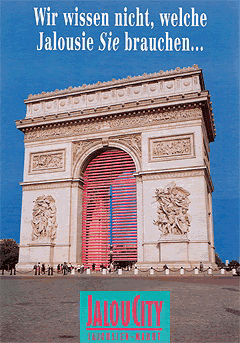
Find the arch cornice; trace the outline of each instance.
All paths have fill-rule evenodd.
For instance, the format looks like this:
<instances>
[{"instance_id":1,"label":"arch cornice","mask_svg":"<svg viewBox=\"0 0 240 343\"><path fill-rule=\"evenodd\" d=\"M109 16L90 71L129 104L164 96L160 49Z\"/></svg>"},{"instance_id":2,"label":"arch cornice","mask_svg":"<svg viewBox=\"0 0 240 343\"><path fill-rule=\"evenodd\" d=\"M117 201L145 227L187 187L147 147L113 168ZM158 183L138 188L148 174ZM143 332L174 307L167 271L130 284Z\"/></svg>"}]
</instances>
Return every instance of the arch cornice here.
<instances>
[{"instance_id":1,"label":"arch cornice","mask_svg":"<svg viewBox=\"0 0 240 343\"><path fill-rule=\"evenodd\" d=\"M118 148L124 151L130 155L134 162L136 168L136 172L139 172L141 169L141 134L132 134L130 135L126 135L110 137L106 137L101 139L85 140L81 140L73 142L73 152L72 156L73 170L73 178L80 177L78 176L82 175L86 167L92 158L99 152L105 149L110 148Z\"/></svg>"}]
</instances>

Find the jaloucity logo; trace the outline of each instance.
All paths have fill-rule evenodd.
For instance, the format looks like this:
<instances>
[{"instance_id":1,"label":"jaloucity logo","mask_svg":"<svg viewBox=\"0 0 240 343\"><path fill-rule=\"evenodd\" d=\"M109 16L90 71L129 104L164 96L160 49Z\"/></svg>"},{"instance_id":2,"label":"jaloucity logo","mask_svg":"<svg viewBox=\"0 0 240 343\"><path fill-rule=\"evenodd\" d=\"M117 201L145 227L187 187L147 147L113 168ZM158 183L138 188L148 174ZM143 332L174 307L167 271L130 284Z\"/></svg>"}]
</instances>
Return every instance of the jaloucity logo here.
<instances>
[{"instance_id":1,"label":"jaloucity logo","mask_svg":"<svg viewBox=\"0 0 240 343\"><path fill-rule=\"evenodd\" d=\"M79 314L80 322L80 343L85 343L93 341L110 342L119 342L123 341L132 342L145 341L166 343L170 342L170 292L166 291L80 291L80 310Z\"/></svg>"}]
</instances>

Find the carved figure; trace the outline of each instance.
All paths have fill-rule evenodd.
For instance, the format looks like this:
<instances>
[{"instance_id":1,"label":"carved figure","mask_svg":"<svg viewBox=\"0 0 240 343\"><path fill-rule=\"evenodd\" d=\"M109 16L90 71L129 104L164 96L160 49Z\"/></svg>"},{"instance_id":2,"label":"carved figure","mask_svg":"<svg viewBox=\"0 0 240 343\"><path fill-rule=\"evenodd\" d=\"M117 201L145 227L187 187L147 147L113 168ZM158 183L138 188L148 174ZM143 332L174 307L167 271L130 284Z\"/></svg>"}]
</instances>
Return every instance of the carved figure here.
<instances>
[{"instance_id":1,"label":"carved figure","mask_svg":"<svg viewBox=\"0 0 240 343\"><path fill-rule=\"evenodd\" d=\"M56 221L56 209L55 202L54 198L50 195L47 196L44 195L37 197L33 210L33 218L31 222L33 230L32 233L32 239L34 240L42 238L50 238L50 240L54 240L56 235L56 230L57 226Z\"/></svg>"},{"instance_id":2,"label":"carved figure","mask_svg":"<svg viewBox=\"0 0 240 343\"><path fill-rule=\"evenodd\" d=\"M154 221L154 223L162 233L164 235L183 235L189 232L190 224L190 217L188 212L190 201L188 197L190 193L182 188L176 186L175 182L172 182L163 189L156 189L155 196L159 204L157 214L158 212L158 220Z\"/></svg>"}]
</instances>

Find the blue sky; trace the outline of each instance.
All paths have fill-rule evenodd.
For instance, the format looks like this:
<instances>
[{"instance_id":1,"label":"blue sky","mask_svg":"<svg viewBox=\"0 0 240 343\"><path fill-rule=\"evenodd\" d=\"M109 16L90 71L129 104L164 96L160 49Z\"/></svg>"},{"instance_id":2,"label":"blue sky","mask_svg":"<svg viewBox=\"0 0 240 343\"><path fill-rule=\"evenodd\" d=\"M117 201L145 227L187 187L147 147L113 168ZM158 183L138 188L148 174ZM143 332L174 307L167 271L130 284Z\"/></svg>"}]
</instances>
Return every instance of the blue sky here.
<instances>
[{"instance_id":1,"label":"blue sky","mask_svg":"<svg viewBox=\"0 0 240 343\"><path fill-rule=\"evenodd\" d=\"M75 86L131 76L198 64L203 70L206 89L210 91L217 133L216 141L211 144L211 173L215 189L213 196L214 231L216 250L222 259L238 259L239 251L239 14L238 1L210 1L206 2L174 1L124 1L120 2L90 1L63 2L39 1L2 1L1 36L1 125L2 129L1 170L2 213L1 238L14 238L19 242L21 207L21 188L18 183L22 181L24 153L23 134L15 128L14 121L25 117L25 107L23 100L27 98L28 94L32 94ZM110 20L110 27L67 27L63 25L62 12L73 12L77 5L80 12L108 12L111 20L114 12L123 12L123 6L127 7L129 12L134 12L137 6L143 12L149 9L149 17L156 24L153 29L146 27L114 27ZM154 52L124 51L122 38L126 30L131 37L157 37L164 36L166 31L173 37L189 37L192 46L204 46L204 51L160 51ZM61 36L81 36L83 31L89 36L93 37L96 45L92 51L37 51L36 46L39 42L39 31L51 36L54 29ZM159 23L158 12L179 13L179 7L183 8L183 13L190 12L193 6L198 14L206 13L208 19L206 27L162 27ZM33 7L43 7L50 6L52 10L59 13L56 26L41 27L35 25ZM99 34L104 31L120 37L121 41L118 51L100 51L96 50Z\"/></svg>"}]
</instances>

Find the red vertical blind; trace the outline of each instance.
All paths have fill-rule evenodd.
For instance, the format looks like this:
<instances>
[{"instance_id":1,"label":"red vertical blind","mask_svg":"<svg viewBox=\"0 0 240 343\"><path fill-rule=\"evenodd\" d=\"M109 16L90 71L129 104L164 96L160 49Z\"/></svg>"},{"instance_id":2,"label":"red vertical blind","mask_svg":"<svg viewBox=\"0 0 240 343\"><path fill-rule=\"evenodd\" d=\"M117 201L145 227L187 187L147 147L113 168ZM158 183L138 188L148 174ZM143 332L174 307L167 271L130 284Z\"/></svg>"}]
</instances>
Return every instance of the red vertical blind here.
<instances>
[{"instance_id":1,"label":"red vertical blind","mask_svg":"<svg viewBox=\"0 0 240 343\"><path fill-rule=\"evenodd\" d=\"M109 148L91 160L86 169L84 175L83 210L82 243L82 256L85 267L91 267L94 262L98 270L101 264L108 266L110 259L110 245L112 245L112 261L118 262L137 261L137 215L136 192L136 182L134 177L135 167L133 160L127 153L119 149L113 148Z\"/></svg>"}]
</instances>

